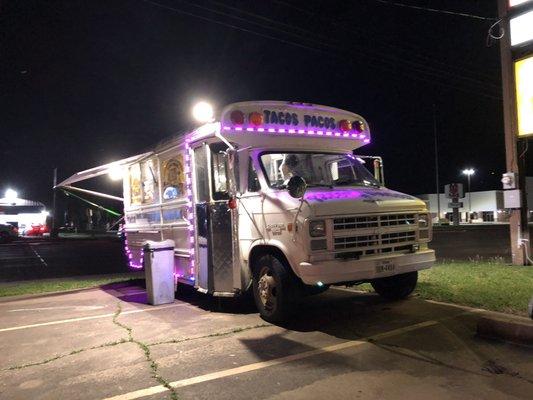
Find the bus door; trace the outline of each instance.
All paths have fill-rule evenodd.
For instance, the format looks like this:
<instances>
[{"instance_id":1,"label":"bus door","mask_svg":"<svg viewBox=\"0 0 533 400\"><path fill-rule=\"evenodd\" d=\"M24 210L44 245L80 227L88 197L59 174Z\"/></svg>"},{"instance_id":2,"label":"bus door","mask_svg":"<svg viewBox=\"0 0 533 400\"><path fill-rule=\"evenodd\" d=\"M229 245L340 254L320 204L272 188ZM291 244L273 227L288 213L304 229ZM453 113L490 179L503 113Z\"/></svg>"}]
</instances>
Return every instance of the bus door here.
<instances>
[{"instance_id":1,"label":"bus door","mask_svg":"<svg viewBox=\"0 0 533 400\"><path fill-rule=\"evenodd\" d=\"M221 143L209 144L205 143L194 149L194 158L196 194L196 227L195 232L197 247L197 286L211 293L229 294L234 292L234 258L236 247L236 214L228 206L230 188L229 163L226 144Z\"/></svg>"}]
</instances>

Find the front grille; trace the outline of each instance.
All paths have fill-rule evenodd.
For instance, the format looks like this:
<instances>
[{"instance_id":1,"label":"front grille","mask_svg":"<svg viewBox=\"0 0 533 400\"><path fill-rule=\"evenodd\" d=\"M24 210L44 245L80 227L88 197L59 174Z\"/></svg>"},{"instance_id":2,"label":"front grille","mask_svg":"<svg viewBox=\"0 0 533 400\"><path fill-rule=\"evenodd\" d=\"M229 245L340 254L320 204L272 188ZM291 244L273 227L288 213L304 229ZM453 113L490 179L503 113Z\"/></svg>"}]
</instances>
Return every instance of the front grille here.
<instances>
[{"instance_id":1,"label":"front grille","mask_svg":"<svg viewBox=\"0 0 533 400\"><path fill-rule=\"evenodd\" d=\"M417 238L416 214L391 214L389 215L364 216L335 218L333 222L334 232L347 234L350 236L334 237L334 250L338 252L336 258L350 258L368 255L374 255L383 253L402 252L410 251ZM354 234L349 235L348 230L353 230L360 231L360 234ZM365 229L370 229L372 233L364 232ZM391 230L395 230L395 232L386 232Z\"/></svg>"},{"instance_id":2,"label":"front grille","mask_svg":"<svg viewBox=\"0 0 533 400\"><path fill-rule=\"evenodd\" d=\"M377 216L364 216L362 217L358 217L336 218L334 220L334 230L346 230L353 229L364 228L379 227L379 220Z\"/></svg>"},{"instance_id":3,"label":"front grille","mask_svg":"<svg viewBox=\"0 0 533 400\"><path fill-rule=\"evenodd\" d=\"M416 233L413 231L410 231L406 232L399 232L383 234L382 237L382 243L383 245L387 244L400 243L414 241L416 238Z\"/></svg>"},{"instance_id":4,"label":"front grille","mask_svg":"<svg viewBox=\"0 0 533 400\"><path fill-rule=\"evenodd\" d=\"M371 216L350 217L334 218L333 229L337 231L340 230L346 230L366 228L403 226L414 226L416 222L416 214L389 214L391 215Z\"/></svg>"},{"instance_id":5,"label":"front grille","mask_svg":"<svg viewBox=\"0 0 533 400\"><path fill-rule=\"evenodd\" d=\"M378 235L363 235L361 236L343 237L334 239L334 246L335 250L339 250L343 249L375 246L379 245L379 239Z\"/></svg>"}]
</instances>

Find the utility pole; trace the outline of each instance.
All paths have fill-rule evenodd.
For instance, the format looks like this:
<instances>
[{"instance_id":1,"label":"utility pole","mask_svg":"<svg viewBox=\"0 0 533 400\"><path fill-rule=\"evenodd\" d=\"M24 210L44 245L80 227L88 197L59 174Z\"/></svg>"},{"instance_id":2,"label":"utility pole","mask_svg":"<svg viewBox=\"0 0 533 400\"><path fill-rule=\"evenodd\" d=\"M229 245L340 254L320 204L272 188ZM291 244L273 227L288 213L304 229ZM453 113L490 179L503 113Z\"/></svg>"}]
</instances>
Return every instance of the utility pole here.
<instances>
[{"instance_id":1,"label":"utility pole","mask_svg":"<svg viewBox=\"0 0 533 400\"><path fill-rule=\"evenodd\" d=\"M55 188L57 184L57 166L53 171L53 196L52 215L51 232L51 236L54 238L58 236L57 223L56 219L57 211L56 202L57 192Z\"/></svg>"},{"instance_id":2,"label":"utility pole","mask_svg":"<svg viewBox=\"0 0 533 400\"><path fill-rule=\"evenodd\" d=\"M441 210L440 199L440 194L439 173L438 150L437 122L436 113L436 106L433 102L433 119L434 141L435 167L435 179L437 199L437 224L441 223L440 222L440 214Z\"/></svg>"},{"instance_id":3,"label":"utility pole","mask_svg":"<svg viewBox=\"0 0 533 400\"><path fill-rule=\"evenodd\" d=\"M517 147L518 143L518 117L516 99L516 86L514 70L514 58L511 46L511 36L508 0L498 0L498 7L500 22L503 29L503 36L500 40L500 46L503 93L504 120L506 162L507 172L515 173L518 178L518 189L520 190L521 208L510 209L510 238L512 259L513 265L527 265L527 258L523 246L529 246L529 238L527 202L525 190L525 175L524 162L525 152L522 152L520 161Z\"/></svg>"}]
</instances>

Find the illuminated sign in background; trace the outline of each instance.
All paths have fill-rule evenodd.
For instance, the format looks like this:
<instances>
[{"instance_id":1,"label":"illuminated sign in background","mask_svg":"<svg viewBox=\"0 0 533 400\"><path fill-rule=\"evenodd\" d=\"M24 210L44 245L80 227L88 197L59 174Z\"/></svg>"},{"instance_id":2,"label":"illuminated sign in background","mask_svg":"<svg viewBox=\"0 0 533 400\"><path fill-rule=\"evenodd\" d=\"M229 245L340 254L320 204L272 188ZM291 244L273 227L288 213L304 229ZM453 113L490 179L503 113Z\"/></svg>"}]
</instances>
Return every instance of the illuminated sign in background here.
<instances>
[{"instance_id":1,"label":"illuminated sign in background","mask_svg":"<svg viewBox=\"0 0 533 400\"><path fill-rule=\"evenodd\" d=\"M518 133L519 137L533 135L533 56L529 56L528 58L515 62L515 75L517 103L518 123Z\"/></svg>"},{"instance_id":2,"label":"illuminated sign in background","mask_svg":"<svg viewBox=\"0 0 533 400\"><path fill-rule=\"evenodd\" d=\"M510 7L513 7L527 2L532 0L509 0L509 3Z\"/></svg>"},{"instance_id":3,"label":"illuminated sign in background","mask_svg":"<svg viewBox=\"0 0 533 400\"><path fill-rule=\"evenodd\" d=\"M529 41L533 40L533 11L530 11L513 18L510 21L511 39L511 46L515 46Z\"/></svg>"}]
</instances>

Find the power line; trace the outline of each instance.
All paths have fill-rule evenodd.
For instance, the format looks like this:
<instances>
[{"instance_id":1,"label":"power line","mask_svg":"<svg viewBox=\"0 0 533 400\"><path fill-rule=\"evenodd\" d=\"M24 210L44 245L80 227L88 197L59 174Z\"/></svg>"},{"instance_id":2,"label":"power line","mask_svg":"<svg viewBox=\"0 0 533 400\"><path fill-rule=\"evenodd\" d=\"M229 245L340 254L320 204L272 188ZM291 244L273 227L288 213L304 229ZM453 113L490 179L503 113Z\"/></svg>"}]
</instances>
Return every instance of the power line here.
<instances>
[{"instance_id":1,"label":"power line","mask_svg":"<svg viewBox=\"0 0 533 400\"><path fill-rule=\"evenodd\" d=\"M409 8L424 11L444 14L457 16L466 17L474 19L492 21L496 21L498 18L491 17L487 17L471 14L438 9L412 5L402 3L383 0L372 0L374 1L383 4L400 7Z\"/></svg>"},{"instance_id":2,"label":"power line","mask_svg":"<svg viewBox=\"0 0 533 400\"><path fill-rule=\"evenodd\" d=\"M376 38L372 36L372 40L379 42L384 46L397 50L401 53L409 52L408 59L402 59L399 61L407 64L411 64L436 71L443 74L452 74L454 69L463 74L459 76L455 75L457 79L470 80L477 84L491 86L495 89L499 89L499 85L477 79L477 76L481 75L490 80L492 77L482 72L474 71L455 65L451 65L420 54L414 54L408 50L397 45L392 45ZM221 6L261 19L277 24L297 29L308 35L302 39L306 40L310 37L317 36L316 32L307 30L299 27L272 20L263 16L227 5L218 1L208 0L212 3L215 3ZM346 27L346 24L339 20L327 18L319 16L322 20L331 24L331 26L336 26L350 33L355 33L354 26ZM310 15L312 13L308 10L297 7L292 8ZM366 53L376 53L376 50L365 49ZM287 5L284 1L275 0L280 4ZM392 57L381 54L382 57L391 59ZM444 71L435 65L437 64L445 68ZM258 24L267 29L275 29L266 26ZM319 36L322 40L325 37L319 34ZM293 33L284 31L283 33L290 34ZM418 51L420 50L412 46L410 46ZM355 29L359 32L363 32L359 29ZM471 77L467 74L476 75ZM332 46L326 43L325 46ZM420 64L422 62L425 64Z\"/></svg>"},{"instance_id":3,"label":"power line","mask_svg":"<svg viewBox=\"0 0 533 400\"><path fill-rule=\"evenodd\" d=\"M412 64L408 69L409 74L403 74L414 80L419 80L442 86L446 85L451 88L461 89L458 86L454 86L434 80L423 79L418 75L412 75L412 72L417 72L435 78L443 78L442 73L450 74L449 72L440 70L416 63L403 60L392 59L371 55L369 57L382 63L374 64L373 66L398 74L397 63ZM266 34L211 18L149 0L141 0L154 6L166 9L182 14L194 17L221 25L255 35L273 40L276 40L286 44L290 44L313 51L321 53L326 53L324 50L292 40L287 40L279 37ZM460 77L456 76L454 77L468 80L462 84L469 83L476 86L475 93L492 99L498 99L498 95L493 93L486 93L482 90L487 89L484 82L465 77ZM295 35L291 32L281 31L272 27L266 27L262 24L254 23L264 28L268 28L277 32ZM324 42L320 43L327 47L333 48L337 51L342 51L343 49ZM217 11L206 7L198 6L212 12ZM384 62L394 64L391 66L383 65ZM226 13L217 12L220 14L230 16ZM469 90L463 88L462 90L468 92ZM296 36L302 38L301 34ZM359 51L364 55L364 51ZM469 89L473 92L473 87ZM310 39L303 38L305 41Z\"/></svg>"},{"instance_id":4,"label":"power line","mask_svg":"<svg viewBox=\"0 0 533 400\"><path fill-rule=\"evenodd\" d=\"M485 88L485 86L492 86L496 91L500 86L488 82L484 82L472 77L457 75L448 70L443 70L431 65L423 64L414 60L408 59L398 59L384 54L374 50L367 49L363 51L359 50L361 53L366 52L366 54L379 60L391 63L402 63L409 66L409 68L418 68L417 72L425 73L434 76L445 75L449 75L458 79L471 82L472 84L479 85ZM295 36L306 41L311 37L316 36L314 32L298 27L299 30L305 32L308 36L304 36L292 32L282 31L272 26L265 26L264 24L246 19L236 15L230 14L211 8L193 3L186 0L177 0L191 6L231 18L246 22L260 27L280 33ZM219 2L215 2L228 8L234 10L266 20L270 22L277 22L270 19L251 12L241 10L234 7L228 6ZM346 48L326 42L314 40L313 44L317 44L334 49L337 51L342 51ZM290 26L283 23L278 23L286 26ZM451 68L447 64L446 68Z\"/></svg>"},{"instance_id":5,"label":"power line","mask_svg":"<svg viewBox=\"0 0 533 400\"><path fill-rule=\"evenodd\" d=\"M298 47L305 48L309 50L317 52L324 53L324 51L292 41L280 38L266 34L254 31L238 26L231 24L226 23L210 18L172 7L149 0L140 0L157 7L173 11L181 14L190 16L211 22L217 24L248 33L258 36L270 39L279 41L287 44L291 44Z\"/></svg>"}]
</instances>

